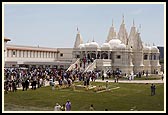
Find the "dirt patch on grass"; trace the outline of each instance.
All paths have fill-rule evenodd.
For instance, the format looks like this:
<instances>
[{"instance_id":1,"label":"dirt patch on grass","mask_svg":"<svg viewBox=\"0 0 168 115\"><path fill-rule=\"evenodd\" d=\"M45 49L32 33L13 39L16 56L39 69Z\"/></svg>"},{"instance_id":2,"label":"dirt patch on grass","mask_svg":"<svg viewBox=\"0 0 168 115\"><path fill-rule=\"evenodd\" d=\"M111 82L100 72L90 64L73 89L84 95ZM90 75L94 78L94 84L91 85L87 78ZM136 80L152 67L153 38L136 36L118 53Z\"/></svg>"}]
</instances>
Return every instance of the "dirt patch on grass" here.
<instances>
[{"instance_id":1,"label":"dirt patch on grass","mask_svg":"<svg viewBox=\"0 0 168 115\"><path fill-rule=\"evenodd\" d=\"M47 107L43 108L45 107L38 108L40 107L34 107L30 106L32 107L28 106L24 106L18 105L7 103L5 103L4 106L4 111L52 111L52 108Z\"/></svg>"}]
</instances>

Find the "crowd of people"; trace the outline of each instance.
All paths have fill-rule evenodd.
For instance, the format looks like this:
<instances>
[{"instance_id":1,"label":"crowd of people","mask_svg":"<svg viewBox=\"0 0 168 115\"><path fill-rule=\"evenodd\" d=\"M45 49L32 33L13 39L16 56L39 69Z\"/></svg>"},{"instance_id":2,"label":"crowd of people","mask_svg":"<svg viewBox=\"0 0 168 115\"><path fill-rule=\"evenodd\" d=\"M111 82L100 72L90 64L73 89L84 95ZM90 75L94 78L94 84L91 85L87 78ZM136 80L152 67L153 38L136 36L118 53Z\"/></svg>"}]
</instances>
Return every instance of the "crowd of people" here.
<instances>
[{"instance_id":1,"label":"crowd of people","mask_svg":"<svg viewBox=\"0 0 168 115\"><path fill-rule=\"evenodd\" d=\"M98 78L101 78L102 75L102 80L104 80L104 71L93 71L85 72L79 69L75 69L70 71L67 71L63 69L47 68L42 68L38 67L38 68L33 67L31 68L23 68L25 69L19 68L5 68L4 71L4 88L6 92L11 91L16 91L18 87L19 89L20 87L24 88L22 90L24 91L30 88L28 87L32 85L31 89L35 90L37 88L41 88L39 87L45 86L46 82L49 82L50 80L53 82L58 81L58 85L67 84L70 86L75 80L83 81L83 84L88 86L90 81L94 81ZM109 77L112 75L117 74L113 71L107 71L106 73ZM52 85L51 83L50 85Z\"/></svg>"},{"instance_id":2,"label":"crowd of people","mask_svg":"<svg viewBox=\"0 0 168 115\"><path fill-rule=\"evenodd\" d=\"M24 69L20 68L5 68L4 71L4 77L5 81L4 84L4 88L6 93L10 91L14 92L18 90L16 89L22 87L23 92L24 91L29 89L29 87L30 85L32 90L36 90L36 88L39 88L45 86L46 82L50 82L51 84L49 85L54 85L51 83L57 82L61 86L64 84L68 84L68 86L72 86L70 85L73 84L75 80L82 81L84 86L89 85L90 81L94 81L99 78L102 78L103 81L105 78L109 78L113 77L114 78L114 82L118 82L118 79L122 77L123 76L121 70L118 69L114 70L107 70L106 72L98 70L96 71L91 71L85 72L77 68L73 70L69 71L63 70L65 69L47 68L39 68L41 67L36 68L32 67L33 68L28 68ZM134 79L134 75L129 74L128 77L129 80L133 80ZM141 73L139 73L138 76L141 76ZM52 82L49 81L51 80Z\"/></svg>"},{"instance_id":3,"label":"crowd of people","mask_svg":"<svg viewBox=\"0 0 168 115\"><path fill-rule=\"evenodd\" d=\"M18 87L19 89L21 86L23 91L28 90L30 85L32 90L36 90L36 88L39 88L45 86L46 82L50 82L50 80L53 82L49 85L53 85L52 83L57 82L60 86L64 84L68 84L70 86L76 80L83 81L84 83L84 85L89 85L89 82L90 80L95 81L99 76L100 78L100 72L96 71L84 72L77 69L75 70L67 71L63 69L47 68L35 68L31 67L33 68L28 68L24 69L20 68L5 68L4 71L4 89L6 93L10 91L16 91Z\"/></svg>"}]
</instances>

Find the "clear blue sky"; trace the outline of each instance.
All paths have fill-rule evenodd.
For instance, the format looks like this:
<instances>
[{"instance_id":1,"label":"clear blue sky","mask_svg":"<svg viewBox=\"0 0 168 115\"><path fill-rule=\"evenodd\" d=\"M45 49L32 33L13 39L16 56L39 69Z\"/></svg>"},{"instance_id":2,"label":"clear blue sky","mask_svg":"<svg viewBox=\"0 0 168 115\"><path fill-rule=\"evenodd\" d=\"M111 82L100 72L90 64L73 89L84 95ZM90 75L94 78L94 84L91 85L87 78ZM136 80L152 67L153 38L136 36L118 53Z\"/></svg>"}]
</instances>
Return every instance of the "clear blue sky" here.
<instances>
[{"instance_id":1,"label":"clear blue sky","mask_svg":"<svg viewBox=\"0 0 168 115\"><path fill-rule=\"evenodd\" d=\"M32 46L51 47L56 48L73 47L75 41L77 30L76 28L78 27L81 34L85 43L89 40L91 41L94 39L100 46L104 43L107 38L108 33L110 28L112 24L112 18L117 32L119 31L119 28L122 21L122 15L124 14L127 31L129 33L134 19L137 28L141 23L141 37L142 41L151 45L153 44L160 46L164 46L164 4L4 4L4 36L11 38L10 44L23 45Z\"/></svg>"}]
</instances>

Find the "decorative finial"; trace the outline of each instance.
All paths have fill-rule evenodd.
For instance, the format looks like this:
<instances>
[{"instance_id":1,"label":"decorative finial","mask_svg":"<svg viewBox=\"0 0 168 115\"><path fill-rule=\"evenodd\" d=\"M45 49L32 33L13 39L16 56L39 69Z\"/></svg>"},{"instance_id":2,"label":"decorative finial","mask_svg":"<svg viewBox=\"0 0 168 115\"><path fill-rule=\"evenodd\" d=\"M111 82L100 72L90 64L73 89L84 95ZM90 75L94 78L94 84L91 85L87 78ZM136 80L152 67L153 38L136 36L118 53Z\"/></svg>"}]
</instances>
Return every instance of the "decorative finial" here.
<instances>
[{"instance_id":1,"label":"decorative finial","mask_svg":"<svg viewBox=\"0 0 168 115\"><path fill-rule=\"evenodd\" d=\"M133 27L135 27L134 18L133 20Z\"/></svg>"},{"instance_id":2,"label":"decorative finial","mask_svg":"<svg viewBox=\"0 0 168 115\"><path fill-rule=\"evenodd\" d=\"M122 17L123 19L122 20L122 24L124 24L124 13Z\"/></svg>"},{"instance_id":3,"label":"decorative finial","mask_svg":"<svg viewBox=\"0 0 168 115\"><path fill-rule=\"evenodd\" d=\"M112 20L112 28L113 26L113 18Z\"/></svg>"},{"instance_id":4,"label":"decorative finial","mask_svg":"<svg viewBox=\"0 0 168 115\"><path fill-rule=\"evenodd\" d=\"M77 31L79 34L79 29L77 24Z\"/></svg>"},{"instance_id":5,"label":"decorative finial","mask_svg":"<svg viewBox=\"0 0 168 115\"><path fill-rule=\"evenodd\" d=\"M79 30L77 26L77 31L79 34Z\"/></svg>"},{"instance_id":6,"label":"decorative finial","mask_svg":"<svg viewBox=\"0 0 168 115\"><path fill-rule=\"evenodd\" d=\"M94 40L94 35L93 38L92 42L96 42Z\"/></svg>"}]
</instances>

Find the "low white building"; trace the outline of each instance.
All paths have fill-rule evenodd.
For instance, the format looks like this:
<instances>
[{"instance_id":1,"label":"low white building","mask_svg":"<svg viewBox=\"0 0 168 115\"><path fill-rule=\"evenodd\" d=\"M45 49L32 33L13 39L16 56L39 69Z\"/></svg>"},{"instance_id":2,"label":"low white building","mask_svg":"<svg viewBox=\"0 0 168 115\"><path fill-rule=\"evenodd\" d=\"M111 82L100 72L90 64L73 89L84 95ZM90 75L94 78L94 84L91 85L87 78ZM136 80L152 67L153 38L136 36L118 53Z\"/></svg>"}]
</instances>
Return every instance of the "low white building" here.
<instances>
[{"instance_id":1,"label":"low white building","mask_svg":"<svg viewBox=\"0 0 168 115\"><path fill-rule=\"evenodd\" d=\"M6 46L7 52L5 52L5 67L41 67L49 67L58 68L62 67L63 68L67 68L69 67L72 62L73 64L72 56L72 52L73 48L55 48L37 47L27 46L15 45L11 45L7 44Z\"/></svg>"}]
</instances>

